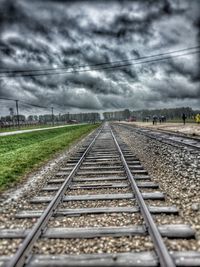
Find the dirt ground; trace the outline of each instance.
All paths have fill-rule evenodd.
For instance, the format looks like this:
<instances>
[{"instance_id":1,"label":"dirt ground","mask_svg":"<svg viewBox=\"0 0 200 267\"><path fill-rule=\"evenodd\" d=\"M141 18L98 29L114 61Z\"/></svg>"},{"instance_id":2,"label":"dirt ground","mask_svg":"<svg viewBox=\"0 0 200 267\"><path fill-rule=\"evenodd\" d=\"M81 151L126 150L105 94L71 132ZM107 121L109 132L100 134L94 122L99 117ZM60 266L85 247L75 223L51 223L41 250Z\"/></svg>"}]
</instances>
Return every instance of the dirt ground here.
<instances>
[{"instance_id":1,"label":"dirt ground","mask_svg":"<svg viewBox=\"0 0 200 267\"><path fill-rule=\"evenodd\" d=\"M163 124L158 123L155 125L152 124L152 122L122 122L130 125L134 125L142 127L152 128L155 129L159 129L174 132L186 134L191 135L195 135L200 136L200 124L194 123L190 123L183 125L183 123L161 123Z\"/></svg>"}]
</instances>

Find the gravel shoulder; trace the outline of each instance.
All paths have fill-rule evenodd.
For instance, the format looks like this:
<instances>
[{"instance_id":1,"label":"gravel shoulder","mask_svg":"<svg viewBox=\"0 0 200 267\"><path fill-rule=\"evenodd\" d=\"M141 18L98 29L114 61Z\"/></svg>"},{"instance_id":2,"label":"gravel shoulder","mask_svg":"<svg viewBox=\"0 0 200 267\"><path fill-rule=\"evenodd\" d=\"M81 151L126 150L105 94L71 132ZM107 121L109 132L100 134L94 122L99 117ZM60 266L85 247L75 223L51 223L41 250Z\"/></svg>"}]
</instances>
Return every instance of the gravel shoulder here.
<instances>
[{"instance_id":1,"label":"gravel shoulder","mask_svg":"<svg viewBox=\"0 0 200 267\"><path fill-rule=\"evenodd\" d=\"M121 126L115 124L115 128L120 135L123 141L127 143L140 160L145 169L147 169L149 174L152 177L152 181L156 182L160 185L160 190L164 192L166 197L165 204L176 205L179 209L179 219L173 219L177 222L180 222L190 224L196 232L197 240L192 243L192 247L196 250L200 251L200 157L199 153L191 152L168 145L139 134L131 132ZM157 216L157 221L168 222L166 219L161 217ZM175 242L171 242L174 246ZM184 241L184 248L186 248Z\"/></svg>"}]
</instances>

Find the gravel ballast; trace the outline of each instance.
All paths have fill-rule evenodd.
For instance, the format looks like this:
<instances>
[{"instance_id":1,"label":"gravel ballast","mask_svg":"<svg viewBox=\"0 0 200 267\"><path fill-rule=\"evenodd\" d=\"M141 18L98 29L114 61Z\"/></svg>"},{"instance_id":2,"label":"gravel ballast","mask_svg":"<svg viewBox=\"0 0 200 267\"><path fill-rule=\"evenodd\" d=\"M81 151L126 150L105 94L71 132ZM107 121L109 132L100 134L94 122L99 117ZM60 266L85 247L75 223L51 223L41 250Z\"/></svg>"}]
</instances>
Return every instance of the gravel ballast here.
<instances>
[{"instance_id":1,"label":"gravel ballast","mask_svg":"<svg viewBox=\"0 0 200 267\"><path fill-rule=\"evenodd\" d=\"M200 250L200 182L200 156L199 151L189 151L186 149L178 148L171 145L165 144L145 136L136 133L116 124L115 127L121 138L137 156L146 170L147 170L153 181L158 183L161 191L165 193L165 197L166 199L165 204L178 206L179 212L179 220L175 215L174 219L172 218L171 223L176 222L189 223L196 232L197 240L192 241L192 247L196 250ZM169 219L165 215L156 216L158 222L168 223ZM184 242L184 248L191 249L189 240ZM173 242L173 246L176 242L181 250L181 241Z\"/></svg>"},{"instance_id":2,"label":"gravel ballast","mask_svg":"<svg viewBox=\"0 0 200 267\"><path fill-rule=\"evenodd\" d=\"M45 254L67 254L102 253L111 253L128 252L132 250L136 252L150 250L154 249L152 243L149 237L139 236L135 236L133 237L105 237L90 239L69 239L63 240L57 239L51 239L46 242L43 240L38 241L34 249L35 252L41 252Z\"/></svg>"},{"instance_id":3,"label":"gravel ballast","mask_svg":"<svg viewBox=\"0 0 200 267\"><path fill-rule=\"evenodd\" d=\"M53 219L50 221L48 226L53 227L78 227L97 227L104 226L102 227L113 226L129 226L139 224L143 224L143 220L140 214L138 213L129 214L125 213L110 213L112 214L107 214L89 215L85 215L73 217L60 217L56 218L56 220Z\"/></svg>"}]
</instances>

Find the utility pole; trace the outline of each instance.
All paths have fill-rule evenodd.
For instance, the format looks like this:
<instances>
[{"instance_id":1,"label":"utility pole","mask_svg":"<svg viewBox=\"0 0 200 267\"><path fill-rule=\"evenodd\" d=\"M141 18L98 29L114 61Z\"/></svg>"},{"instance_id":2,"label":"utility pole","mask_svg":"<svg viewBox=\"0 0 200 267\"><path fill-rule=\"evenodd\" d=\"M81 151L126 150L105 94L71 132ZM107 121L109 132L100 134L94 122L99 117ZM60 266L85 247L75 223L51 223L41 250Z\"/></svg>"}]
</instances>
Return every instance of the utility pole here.
<instances>
[{"instance_id":1,"label":"utility pole","mask_svg":"<svg viewBox=\"0 0 200 267\"><path fill-rule=\"evenodd\" d=\"M61 122L61 113L59 113L59 119L58 124L62 123Z\"/></svg>"},{"instance_id":2,"label":"utility pole","mask_svg":"<svg viewBox=\"0 0 200 267\"><path fill-rule=\"evenodd\" d=\"M51 107L52 113L52 124L54 127L54 109L55 108Z\"/></svg>"},{"instance_id":3,"label":"utility pole","mask_svg":"<svg viewBox=\"0 0 200 267\"><path fill-rule=\"evenodd\" d=\"M19 100L15 100L16 104L17 118L18 129L20 127L19 122L19 109L18 104Z\"/></svg>"}]
</instances>

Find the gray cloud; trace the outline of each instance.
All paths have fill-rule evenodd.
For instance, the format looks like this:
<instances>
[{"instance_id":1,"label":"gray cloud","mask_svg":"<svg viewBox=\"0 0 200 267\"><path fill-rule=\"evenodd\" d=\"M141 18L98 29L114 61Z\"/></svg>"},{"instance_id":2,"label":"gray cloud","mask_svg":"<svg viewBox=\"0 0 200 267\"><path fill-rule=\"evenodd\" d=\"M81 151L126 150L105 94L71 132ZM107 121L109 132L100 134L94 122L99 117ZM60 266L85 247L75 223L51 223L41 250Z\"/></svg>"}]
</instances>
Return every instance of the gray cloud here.
<instances>
[{"instance_id":1,"label":"gray cloud","mask_svg":"<svg viewBox=\"0 0 200 267\"><path fill-rule=\"evenodd\" d=\"M1 0L0 5L0 71L7 69L37 69L85 65L141 57L197 45L200 36L199 31L200 17L198 13L200 2L196 0L191 1L187 0L179 1L170 0L150 1L100 1L96 2L86 1L50 1ZM17 78L0 78L0 96L19 98L36 104L59 107L64 111L69 110L103 110L127 108L138 109L156 107L188 105L198 109L200 95L199 84L199 58L196 54L179 58L172 58L166 62L124 67L119 69L84 72L77 74L52 75L35 77Z\"/></svg>"}]
</instances>

